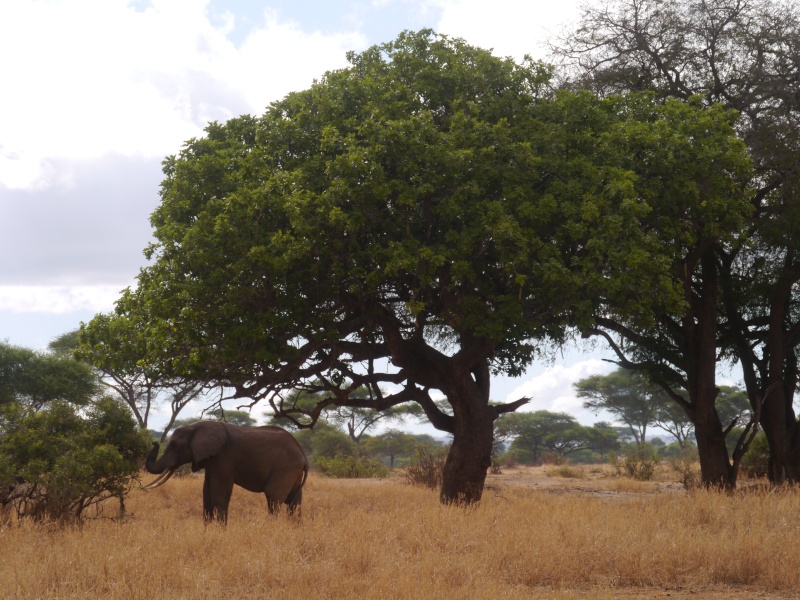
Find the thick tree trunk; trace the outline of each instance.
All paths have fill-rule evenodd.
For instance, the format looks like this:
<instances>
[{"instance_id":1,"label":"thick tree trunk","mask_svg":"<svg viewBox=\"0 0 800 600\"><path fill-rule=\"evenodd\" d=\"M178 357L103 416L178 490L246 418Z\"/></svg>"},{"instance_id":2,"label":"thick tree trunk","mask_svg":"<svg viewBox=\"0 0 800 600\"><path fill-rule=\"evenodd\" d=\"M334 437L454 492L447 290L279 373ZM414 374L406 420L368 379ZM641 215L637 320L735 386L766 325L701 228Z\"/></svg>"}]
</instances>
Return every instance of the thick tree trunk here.
<instances>
[{"instance_id":1,"label":"thick tree trunk","mask_svg":"<svg viewBox=\"0 0 800 600\"><path fill-rule=\"evenodd\" d=\"M443 481L440 493L441 502L447 504L469 504L478 502L481 498L487 472L491 464L491 456L493 440L493 426L496 415L488 404L482 406L458 406L454 403L455 421L453 442L447 457L443 473Z\"/></svg>"},{"instance_id":2,"label":"thick tree trunk","mask_svg":"<svg viewBox=\"0 0 800 600\"><path fill-rule=\"evenodd\" d=\"M481 499L487 471L491 464L494 428L494 422L500 413L512 412L527 402L527 397L501 406L489 406L490 384L489 358L494 352L494 343L489 340L461 335L461 349L453 356L447 356L426 344L422 337L404 338L396 329L387 327L384 331L391 353L393 364L407 371L421 387L442 390L453 410L452 416L440 410L429 396L427 390L418 390L413 399L420 404L432 425L453 435L453 441L444 466L440 499L443 504L473 504Z\"/></svg>"},{"instance_id":3,"label":"thick tree trunk","mask_svg":"<svg viewBox=\"0 0 800 600\"><path fill-rule=\"evenodd\" d=\"M701 469L701 476L703 484L708 487L723 489L731 489L736 486L737 472L732 467L721 423L715 409L711 411L702 411L707 414L697 416L695 423L695 434L697 442Z\"/></svg>"},{"instance_id":4,"label":"thick tree trunk","mask_svg":"<svg viewBox=\"0 0 800 600\"><path fill-rule=\"evenodd\" d=\"M705 486L726 489L736 486L737 471L731 463L725 440L725 434L715 405L718 392L716 385L717 317L718 282L716 265L711 253L707 252L701 257L702 278L703 282L700 296L694 299L694 310L684 321L684 327L688 334L687 365L686 369L688 389L691 407L689 415L694 424L700 460L702 481ZM691 279L686 279L687 298L691 300Z\"/></svg>"},{"instance_id":5,"label":"thick tree trunk","mask_svg":"<svg viewBox=\"0 0 800 600\"><path fill-rule=\"evenodd\" d=\"M771 482L775 484L794 483L800 482L800 434L792 406L792 396L787 394L782 385L776 385L766 395L762 408L760 423L767 438L770 454L768 476Z\"/></svg>"}]
</instances>

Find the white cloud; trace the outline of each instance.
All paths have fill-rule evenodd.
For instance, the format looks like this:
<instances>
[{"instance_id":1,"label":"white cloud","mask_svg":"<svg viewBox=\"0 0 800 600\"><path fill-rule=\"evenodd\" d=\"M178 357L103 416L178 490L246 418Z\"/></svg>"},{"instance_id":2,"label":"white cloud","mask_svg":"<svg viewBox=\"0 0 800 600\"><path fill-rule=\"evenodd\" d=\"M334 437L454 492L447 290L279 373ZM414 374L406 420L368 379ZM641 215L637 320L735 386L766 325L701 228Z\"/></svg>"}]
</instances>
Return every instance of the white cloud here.
<instances>
[{"instance_id":1,"label":"white cloud","mask_svg":"<svg viewBox=\"0 0 800 600\"><path fill-rule=\"evenodd\" d=\"M232 25L230 17L212 22L207 13L207 0L154 0L145 11L136 11L127 0L17 0L0 3L0 84L4 89L3 110L0 114L0 183L12 189L45 187L62 182L63 174L53 170L52 158L88 159L112 153L129 156L160 157L178 150L182 142L201 133L206 121L226 119L244 112L261 112L268 103L294 89L306 87L326 70L345 65L345 50L366 46L364 38L356 34L307 34L296 26L279 23L270 12L238 49L227 37Z\"/></svg>"},{"instance_id":2,"label":"white cloud","mask_svg":"<svg viewBox=\"0 0 800 600\"><path fill-rule=\"evenodd\" d=\"M608 373L615 368L613 364L599 359L591 359L578 362L568 366L556 365L548 368L541 374L529 379L518 386L507 395L505 402L510 402L523 397L531 397L531 402L523 407L522 411L549 410L555 412L567 412L574 415L580 415L583 410L583 401L576 396L572 386L576 382L591 375ZM589 417L588 413L582 416Z\"/></svg>"},{"instance_id":3,"label":"white cloud","mask_svg":"<svg viewBox=\"0 0 800 600\"><path fill-rule=\"evenodd\" d=\"M546 52L544 42L553 37L567 22L575 20L578 15L578 0L561 0L557 2L548 2L525 0L494 0L490 3L483 0L433 0L432 4L440 6L443 11L437 28L439 32L464 38L471 44L485 48L493 48L496 55L513 57L520 60L526 53L537 59L545 59Z\"/></svg>"},{"instance_id":4,"label":"white cloud","mask_svg":"<svg viewBox=\"0 0 800 600\"><path fill-rule=\"evenodd\" d=\"M13 313L38 313L65 314L87 310L94 312L106 312L112 309L115 301L119 298L121 286L111 285L99 286L0 286L0 311L9 311Z\"/></svg>"}]
</instances>

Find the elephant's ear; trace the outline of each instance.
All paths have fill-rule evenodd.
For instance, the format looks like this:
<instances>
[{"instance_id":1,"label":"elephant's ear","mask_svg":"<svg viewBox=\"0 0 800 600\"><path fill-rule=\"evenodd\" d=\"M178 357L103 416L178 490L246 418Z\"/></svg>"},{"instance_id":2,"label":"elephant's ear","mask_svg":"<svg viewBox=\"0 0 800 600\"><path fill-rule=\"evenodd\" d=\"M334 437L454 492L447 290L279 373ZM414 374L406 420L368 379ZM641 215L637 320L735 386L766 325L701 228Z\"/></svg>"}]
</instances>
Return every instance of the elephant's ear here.
<instances>
[{"instance_id":1,"label":"elephant's ear","mask_svg":"<svg viewBox=\"0 0 800 600\"><path fill-rule=\"evenodd\" d=\"M194 465L219 453L227 441L228 434L224 423L210 421L196 424L196 429L191 439L191 447Z\"/></svg>"}]
</instances>

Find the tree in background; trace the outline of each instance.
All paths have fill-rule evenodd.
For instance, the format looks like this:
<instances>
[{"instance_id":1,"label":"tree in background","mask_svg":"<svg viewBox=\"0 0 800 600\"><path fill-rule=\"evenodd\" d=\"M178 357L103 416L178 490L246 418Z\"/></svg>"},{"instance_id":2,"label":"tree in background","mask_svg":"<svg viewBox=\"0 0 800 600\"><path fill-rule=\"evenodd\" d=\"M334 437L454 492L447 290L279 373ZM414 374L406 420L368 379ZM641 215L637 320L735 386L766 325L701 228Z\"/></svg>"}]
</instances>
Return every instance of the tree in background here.
<instances>
[{"instance_id":1,"label":"tree in background","mask_svg":"<svg viewBox=\"0 0 800 600\"><path fill-rule=\"evenodd\" d=\"M207 415L217 420L244 427L252 427L257 425L257 421L246 411L230 409L216 408L206 412Z\"/></svg>"},{"instance_id":2,"label":"tree in background","mask_svg":"<svg viewBox=\"0 0 800 600\"><path fill-rule=\"evenodd\" d=\"M496 434L498 438L511 442L510 451L520 463L540 464L548 454L563 458L572 453L592 447L592 434L589 428L582 426L569 414L542 410L531 412L508 414L497 421Z\"/></svg>"},{"instance_id":3,"label":"tree in background","mask_svg":"<svg viewBox=\"0 0 800 600\"><path fill-rule=\"evenodd\" d=\"M583 406L596 414L603 411L608 412L627 425L637 444L643 444L646 440L647 428L657 422L658 411L663 402L664 391L660 387L649 382L644 375L623 369L619 369L607 375L594 375L580 380L573 385L578 397L585 399Z\"/></svg>"},{"instance_id":4,"label":"tree in background","mask_svg":"<svg viewBox=\"0 0 800 600\"><path fill-rule=\"evenodd\" d=\"M61 400L77 405L86 405L99 390L98 380L90 367L62 354L41 352L0 342L0 405L16 403L38 410L55 400Z\"/></svg>"},{"instance_id":5,"label":"tree in background","mask_svg":"<svg viewBox=\"0 0 800 600\"><path fill-rule=\"evenodd\" d=\"M800 237L796 235L800 218L800 171L796 168L800 137L800 82L797 77L800 42L800 10L796 2L723 0L703 1L620 0L600 5L586 5L579 25L560 40L557 50L568 64L572 87L585 87L605 94L631 90L653 90L659 98L699 99L705 105L719 105L738 110L736 128L751 153L755 171L747 221L740 236L721 236L710 230L686 251L676 252L675 271L685 273L686 310L680 318L662 314L657 332L643 332L600 321L600 329L623 337L637 351L625 353L625 361L648 369L666 388L682 387L687 393L670 392L674 400L683 406L695 425L705 482L734 484L738 464L756 428L747 423L731 454L725 447L719 415L713 413L716 392L714 369L718 354L740 361L752 414L765 430L770 450L770 477L773 482L800 481L800 426L792 404L799 377L797 351L800 340L800 312L796 311L800 292Z\"/></svg>"},{"instance_id":6,"label":"tree in background","mask_svg":"<svg viewBox=\"0 0 800 600\"><path fill-rule=\"evenodd\" d=\"M421 415L417 405L410 403L401 404L384 410L377 410L373 408L331 404L325 404L324 400L327 396L325 383L312 381L301 389L290 390L281 401L284 405L295 407L297 411L290 415L278 416L274 412L264 413L270 423L292 429L312 422L309 414L313 415L317 407L324 404L323 411L320 416L328 422L345 428L352 441L359 444L366 433L380 424L403 422L407 417ZM370 390L366 387L360 387L348 393L348 399L370 401Z\"/></svg>"},{"instance_id":7,"label":"tree in background","mask_svg":"<svg viewBox=\"0 0 800 600\"><path fill-rule=\"evenodd\" d=\"M58 347L64 349L71 345L76 357L96 368L100 374L102 383L129 407L141 429L147 430L152 410L157 406L168 405L170 410L167 423L162 432L160 441L163 443L182 410L191 402L201 397L206 387L202 381L166 375L152 358L153 354L148 348L148 341L143 334L143 328L134 315L108 314L98 314L88 323L82 323L78 332L70 332L53 342Z\"/></svg>"},{"instance_id":8,"label":"tree in background","mask_svg":"<svg viewBox=\"0 0 800 600\"><path fill-rule=\"evenodd\" d=\"M665 394L661 397L661 401L656 407L654 426L664 431L672 436L676 441L681 449L687 449L691 441L694 437L694 425L684 409Z\"/></svg>"},{"instance_id":9,"label":"tree in background","mask_svg":"<svg viewBox=\"0 0 800 600\"><path fill-rule=\"evenodd\" d=\"M395 457L405 455L411 455L419 444L419 440L414 436L408 433L395 429L390 429L376 436L370 437L365 444L365 451L370 454L389 457L389 467L394 469Z\"/></svg>"},{"instance_id":10,"label":"tree in background","mask_svg":"<svg viewBox=\"0 0 800 600\"><path fill-rule=\"evenodd\" d=\"M611 451L614 451L620 448L620 442L619 435L611 423L601 421L596 423L586 431L588 439L588 448L597 451L600 455L600 459L603 460L606 454Z\"/></svg>"}]
</instances>

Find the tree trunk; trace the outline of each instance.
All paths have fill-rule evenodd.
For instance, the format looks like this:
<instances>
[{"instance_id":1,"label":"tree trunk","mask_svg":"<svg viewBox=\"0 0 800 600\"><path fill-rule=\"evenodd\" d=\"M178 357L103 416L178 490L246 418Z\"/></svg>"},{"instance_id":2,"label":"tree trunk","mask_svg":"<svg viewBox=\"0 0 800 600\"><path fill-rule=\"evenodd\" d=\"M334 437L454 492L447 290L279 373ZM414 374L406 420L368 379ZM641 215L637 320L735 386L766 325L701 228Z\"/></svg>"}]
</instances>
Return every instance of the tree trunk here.
<instances>
[{"instance_id":1,"label":"tree trunk","mask_svg":"<svg viewBox=\"0 0 800 600\"><path fill-rule=\"evenodd\" d=\"M792 405L792 395L787 393L783 385L779 383L764 395L760 424L766 435L770 452L768 476L772 484L800 483L800 455L798 426Z\"/></svg>"},{"instance_id":2,"label":"tree trunk","mask_svg":"<svg viewBox=\"0 0 800 600\"><path fill-rule=\"evenodd\" d=\"M700 460L702 481L705 486L726 489L735 488L737 473L731 463L725 440L725 435L715 404L718 391L716 386L717 314L718 285L717 268L711 253L707 251L701 259L703 285L700 296L695 298L687 291L687 299L695 299L695 308L684 321L684 328L688 334L687 364L686 373L691 409L687 411L694 424ZM686 279L687 290L691 289L691 279Z\"/></svg>"},{"instance_id":3,"label":"tree trunk","mask_svg":"<svg viewBox=\"0 0 800 600\"><path fill-rule=\"evenodd\" d=\"M695 435L697 440L698 452L700 461L702 482L705 486L723 489L732 489L736 487L737 472L732 468L727 447L725 441L725 436L718 416L715 409L712 413L698 417L695 422Z\"/></svg>"},{"instance_id":4,"label":"tree trunk","mask_svg":"<svg viewBox=\"0 0 800 600\"><path fill-rule=\"evenodd\" d=\"M478 502L481 498L487 472L491 464L495 414L494 410L486 402L483 406L475 402L454 402L454 422L453 441L444 466L440 499L443 504L469 504Z\"/></svg>"}]
</instances>

